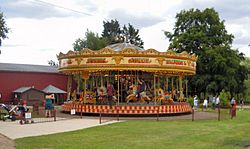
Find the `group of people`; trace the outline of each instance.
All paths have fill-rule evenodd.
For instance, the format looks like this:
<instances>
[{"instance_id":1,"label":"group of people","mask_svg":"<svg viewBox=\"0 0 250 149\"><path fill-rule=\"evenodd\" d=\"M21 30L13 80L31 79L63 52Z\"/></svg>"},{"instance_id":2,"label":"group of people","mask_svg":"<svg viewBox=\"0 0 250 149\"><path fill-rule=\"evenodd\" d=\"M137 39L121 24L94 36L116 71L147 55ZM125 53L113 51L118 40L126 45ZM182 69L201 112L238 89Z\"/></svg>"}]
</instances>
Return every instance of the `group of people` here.
<instances>
[{"instance_id":1,"label":"group of people","mask_svg":"<svg viewBox=\"0 0 250 149\"><path fill-rule=\"evenodd\" d=\"M203 108L208 108L208 105L210 101L212 102L212 109L215 109L217 106L217 109L220 105L220 97L218 96L214 96L214 98L213 96L211 101L210 99L208 96L205 100L204 98L203 105L202 103ZM196 94L194 97L193 105L194 103L194 108L198 108L198 98ZM234 97L233 97L230 102L230 103L233 109L234 106L235 108L236 106L236 101ZM240 111L243 110L244 101L242 97L239 101L240 105L240 109L239 109Z\"/></svg>"},{"instance_id":2,"label":"group of people","mask_svg":"<svg viewBox=\"0 0 250 149\"><path fill-rule=\"evenodd\" d=\"M231 106L231 107L236 109L236 103L237 105L236 100L234 97L233 97L230 102ZM239 101L240 105L240 107L239 111L243 110L244 101L242 97Z\"/></svg>"},{"instance_id":3,"label":"group of people","mask_svg":"<svg viewBox=\"0 0 250 149\"><path fill-rule=\"evenodd\" d=\"M215 97L216 96L212 97L212 102L211 100L212 104L212 109L215 109L217 106L217 109L220 105L220 100L219 96ZM204 98L203 105L202 103L203 108L208 108L209 101L210 101L208 96L205 100ZM194 105L194 108L198 108L198 98L196 94L194 97L194 102L193 100L194 104L193 102Z\"/></svg>"}]
</instances>

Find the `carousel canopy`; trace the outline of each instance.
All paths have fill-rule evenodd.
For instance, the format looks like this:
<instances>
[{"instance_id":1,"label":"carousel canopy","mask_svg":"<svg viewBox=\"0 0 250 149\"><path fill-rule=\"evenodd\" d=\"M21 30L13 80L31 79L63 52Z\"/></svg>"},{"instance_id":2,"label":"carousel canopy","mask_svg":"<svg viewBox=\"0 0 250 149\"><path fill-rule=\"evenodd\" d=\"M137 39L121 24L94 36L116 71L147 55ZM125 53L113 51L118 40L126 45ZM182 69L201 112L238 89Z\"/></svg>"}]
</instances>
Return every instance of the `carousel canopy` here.
<instances>
[{"instance_id":1,"label":"carousel canopy","mask_svg":"<svg viewBox=\"0 0 250 149\"><path fill-rule=\"evenodd\" d=\"M57 55L59 62L59 71L66 74L83 74L87 75L92 72L109 71L141 71L158 73L162 73L173 76L180 75L194 75L196 72L196 66L197 56L194 54L191 55L186 52L178 53L172 50L168 50L165 52L160 52L154 49L150 49L144 50L141 48L131 44L125 43L116 44L110 45L102 49L96 51L89 49L85 48L80 51L69 51L66 54L60 53Z\"/></svg>"},{"instance_id":2,"label":"carousel canopy","mask_svg":"<svg viewBox=\"0 0 250 149\"><path fill-rule=\"evenodd\" d=\"M115 44L109 45L104 48L109 48L115 50L116 51L120 51L127 48L135 49L139 51L143 51L144 49L135 45L128 43L117 43Z\"/></svg>"}]
</instances>

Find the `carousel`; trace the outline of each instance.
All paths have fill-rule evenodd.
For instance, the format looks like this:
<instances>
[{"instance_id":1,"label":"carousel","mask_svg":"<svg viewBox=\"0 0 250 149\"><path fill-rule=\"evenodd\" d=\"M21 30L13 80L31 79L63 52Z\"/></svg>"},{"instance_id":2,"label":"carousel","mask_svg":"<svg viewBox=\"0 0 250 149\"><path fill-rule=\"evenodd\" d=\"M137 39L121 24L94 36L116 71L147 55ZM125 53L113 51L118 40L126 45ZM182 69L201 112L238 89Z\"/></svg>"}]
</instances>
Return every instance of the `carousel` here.
<instances>
[{"instance_id":1,"label":"carousel","mask_svg":"<svg viewBox=\"0 0 250 149\"><path fill-rule=\"evenodd\" d=\"M74 108L76 112L89 113L94 113L123 114L162 114L185 113L191 112L191 106L187 103L185 101L188 96L188 83L187 76L195 75L196 71L196 66L197 56L194 54L191 55L186 52L178 53L169 49L165 52L160 52L154 49L149 49L145 50L129 43L119 43L111 45L99 50L93 50L85 48L80 51L69 51L65 54L61 53L57 55L59 62L59 72L68 75L68 100L62 106L63 111L69 112ZM113 87L112 100L107 98L111 96L107 88L109 84Z\"/></svg>"}]
</instances>

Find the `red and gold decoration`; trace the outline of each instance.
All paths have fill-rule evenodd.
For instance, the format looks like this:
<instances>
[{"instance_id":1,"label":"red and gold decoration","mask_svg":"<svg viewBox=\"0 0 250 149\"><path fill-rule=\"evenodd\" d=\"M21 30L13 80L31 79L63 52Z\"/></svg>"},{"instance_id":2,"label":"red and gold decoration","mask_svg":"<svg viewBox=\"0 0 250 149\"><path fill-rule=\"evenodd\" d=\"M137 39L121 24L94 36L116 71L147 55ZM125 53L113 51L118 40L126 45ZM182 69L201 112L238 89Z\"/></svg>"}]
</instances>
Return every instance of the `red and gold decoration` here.
<instances>
[{"instance_id":1,"label":"red and gold decoration","mask_svg":"<svg viewBox=\"0 0 250 149\"><path fill-rule=\"evenodd\" d=\"M86 48L79 51L68 51L66 54L60 53L57 57L59 61L59 72L72 76L78 76L78 86L85 86L81 91L81 100L70 100L74 102L65 103L63 106L63 111L69 111L76 108L76 112L92 113L107 112L125 114L155 114L157 112L161 114L176 113L183 113L190 112L191 108L189 104L182 101L185 101L184 92L188 95L187 84L183 86L183 79L187 76L196 75L196 62L198 57L194 54L189 54L186 52L178 53L172 50L168 50L165 52L160 52L154 49L149 49L145 50L127 43L121 43L112 45L96 51ZM111 110L106 101L108 96L105 92L108 82L112 82L115 87L115 93L113 97L114 104L115 104ZM77 95L72 93L72 84L68 84L68 93L72 95ZM79 77L84 80L80 85ZM178 100L178 103L174 102L174 98ZM77 93L80 94L79 87ZM72 81L68 81L68 83L72 83ZM96 105L98 104L105 104L103 105ZM128 87L133 86L133 88Z\"/></svg>"}]
</instances>

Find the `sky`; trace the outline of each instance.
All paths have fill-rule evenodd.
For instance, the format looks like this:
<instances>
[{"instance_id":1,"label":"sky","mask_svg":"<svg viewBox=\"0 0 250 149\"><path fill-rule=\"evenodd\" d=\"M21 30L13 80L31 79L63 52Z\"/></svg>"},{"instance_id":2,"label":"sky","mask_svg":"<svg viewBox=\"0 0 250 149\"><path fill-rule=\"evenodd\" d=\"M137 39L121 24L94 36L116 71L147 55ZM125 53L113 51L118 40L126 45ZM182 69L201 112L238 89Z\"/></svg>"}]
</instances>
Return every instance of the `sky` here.
<instances>
[{"instance_id":1,"label":"sky","mask_svg":"<svg viewBox=\"0 0 250 149\"><path fill-rule=\"evenodd\" d=\"M72 45L77 38L83 38L87 29L101 35L103 28L103 21L109 21L112 19L117 19L121 26L130 23L136 28L140 30L139 34L144 42L144 49L152 48L162 52L167 50L169 45L168 39L164 36L164 31L173 31L176 14L183 10L188 10L192 8L203 10L206 8L213 8L219 13L220 19L225 21L227 32L234 35L233 48L237 49L246 56L250 57L250 24L250 0L0 0L0 12L3 12L7 26L11 29L7 39L3 40L1 48L0 62L5 63L37 64L42 65L48 65L49 60L57 61L56 55L61 52L66 53L74 48Z\"/></svg>"}]
</instances>

